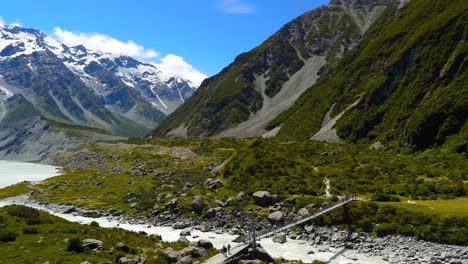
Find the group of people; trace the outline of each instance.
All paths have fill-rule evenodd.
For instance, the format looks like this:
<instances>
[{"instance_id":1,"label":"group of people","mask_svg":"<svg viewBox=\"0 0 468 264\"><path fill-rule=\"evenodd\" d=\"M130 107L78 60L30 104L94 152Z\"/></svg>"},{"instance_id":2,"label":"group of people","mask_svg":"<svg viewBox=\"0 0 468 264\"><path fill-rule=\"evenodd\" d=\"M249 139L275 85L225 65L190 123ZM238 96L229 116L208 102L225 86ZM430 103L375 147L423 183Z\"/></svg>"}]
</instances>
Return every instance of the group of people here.
<instances>
[{"instance_id":1,"label":"group of people","mask_svg":"<svg viewBox=\"0 0 468 264\"><path fill-rule=\"evenodd\" d=\"M221 254L222 252L225 256L231 254L230 250L231 248L230 244L228 242L227 247L223 245L222 249L221 250Z\"/></svg>"}]
</instances>

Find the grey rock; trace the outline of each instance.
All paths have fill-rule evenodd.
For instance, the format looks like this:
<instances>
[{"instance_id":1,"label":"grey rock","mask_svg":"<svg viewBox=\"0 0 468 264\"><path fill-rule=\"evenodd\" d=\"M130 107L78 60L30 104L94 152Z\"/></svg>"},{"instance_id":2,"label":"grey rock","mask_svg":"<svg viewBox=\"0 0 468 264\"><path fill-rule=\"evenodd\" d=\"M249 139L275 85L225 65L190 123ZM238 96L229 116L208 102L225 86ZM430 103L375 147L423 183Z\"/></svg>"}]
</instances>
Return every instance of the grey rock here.
<instances>
[{"instance_id":1,"label":"grey rock","mask_svg":"<svg viewBox=\"0 0 468 264\"><path fill-rule=\"evenodd\" d=\"M116 246L116 249L120 251L122 251L126 253L129 253L130 252L130 248L125 244L123 242L119 242Z\"/></svg>"},{"instance_id":2,"label":"grey rock","mask_svg":"<svg viewBox=\"0 0 468 264\"><path fill-rule=\"evenodd\" d=\"M213 248L213 244L208 240L201 239L201 241L200 239L197 243L197 246L200 247L207 249Z\"/></svg>"},{"instance_id":3,"label":"grey rock","mask_svg":"<svg viewBox=\"0 0 468 264\"><path fill-rule=\"evenodd\" d=\"M142 264L146 263L146 258L144 257L137 257L130 259L124 258L126 257L121 257L118 262L118 264Z\"/></svg>"},{"instance_id":4,"label":"grey rock","mask_svg":"<svg viewBox=\"0 0 468 264\"><path fill-rule=\"evenodd\" d=\"M176 262L180 259L182 258L182 254L180 252L173 250L175 249L169 248L164 252L168 255L168 257L171 262Z\"/></svg>"},{"instance_id":5,"label":"grey rock","mask_svg":"<svg viewBox=\"0 0 468 264\"><path fill-rule=\"evenodd\" d=\"M92 250L94 249L103 250L103 242L99 240L93 239L84 239L82 242L82 246L86 248L88 248Z\"/></svg>"},{"instance_id":6,"label":"grey rock","mask_svg":"<svg viewBox=\"0 0 468 264\"><path fill-rule=\"evenodd\" d=\"M274 196L273 196L267 191L258 191L253 194L253 198L256 204L263 207L272 205L275 203Z\"/></svg>"},{"instance_id":7,"label":"grey rock","mask_svg":"<svg viewBox=\"0 0 468 264\"><path fill-rule=\"evenodd\" d=\"M282 222L283 218L283 212L279 211L271 213L268 217L268 221L269 220L271 224L278 224Z\"/></svg>"},{"instance_id":8,"label":"grey rock","mask_svg":"<svg viewBox=\"0 0 468 264\"><path fill-rule=\"evenodd\" d=\"M309 214L309 210L306 208L302 208L298 211L298 215L302 217L308 216Z\"/></svg>"},{"instance_id":9,"label":"grey rock","mask_svg":"<svg viewBox=\"0 0 468 264\"><path fill-rule=\"evenodd\" d=\"M179 237L179 238L177 242L180 243L190 243L190 242L187 237L183 236Z\"/></svg>"},{"instance_id":10,"label":"grey rock","mask_svg":"<svg viewBox=\"0 0 468 264\"><path fill-rule=\"evenodd\" d=\"M245 200L245 193L243 192L239 192L236 197L237 202L241 203L242 202Z\"/></svg>"},{"instance_id":11,"label":"grey rock","mask_svg":"<svg viewBox=\"0 0 468 264\"><path fill-rule=\"evenodd\" d=\"M173 224L172 227L172 228L177 229L183 229L189 226L188 225L186 222L177 222Z\"/></svg>"},{"instance_id":12,"label":"grey rock","mask_svg":"<svg viewBox=\"0 0 468 264\"><path fill-rule=\"evenodd\" d=\"M185 230L180 232L180 236L191 236L191 231L189 230Z\"/></svg>"},{"instance_id":13,"label":"grey rock","mask_svg":"<svg viewBox=\"0 0 468 264\"><path fill-rule=\"evenodd\" d=\"M283 244L287 242L287 240L286 235L282 234L278 234L280 235L276 235L273 239L273 242L276 243Z\"/></svg>"},{"instance_id":14,"label":"grey rock","mask_svg":"<svg viewBox=\"0 0 468 264\"><path fill-rule=\"evenodd\" d=\"M192 262L192 257L190 256L186 256L181 258L175 263L178 264L191 264Z\"/></svg>"},{"instance_id":15,"label":"grey rock","mask_svg":"<svg viewBox=\"0 0 468 264\"><path fill-rule=\"evenodd\" d=\"M191 253L192 257L196 258L203 257L207 256L207 252L205 248L199 247L194 247L193 249L192 247Z\"/></svg>"}]
</instances>

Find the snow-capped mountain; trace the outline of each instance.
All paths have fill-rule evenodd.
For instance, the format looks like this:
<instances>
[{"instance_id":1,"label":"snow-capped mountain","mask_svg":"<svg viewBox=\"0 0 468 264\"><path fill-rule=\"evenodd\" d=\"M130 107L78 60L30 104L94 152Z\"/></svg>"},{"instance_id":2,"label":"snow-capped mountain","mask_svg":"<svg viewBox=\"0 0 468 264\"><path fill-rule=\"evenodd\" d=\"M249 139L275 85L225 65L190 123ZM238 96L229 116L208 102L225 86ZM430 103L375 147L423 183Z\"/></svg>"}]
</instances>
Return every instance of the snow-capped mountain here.
<instances>
[{"instance_id":1,"label":"snow-capped mountain","mask_svg":"<svg viewBox=\"0 0 468 264\"><path fill-rule=\"evenodd\" d=\"M162 72L153 64L140 62L130 57L90 50L81 45L73 47L68 47L40 31L13 26L6 26L0 29L0 60L10 59L19 56L47 50L55 54L58 58L62 60L65 66L74 73L99 96L106 96L112 89L109 85L100 81L98 77L94 76L91 68L100 68L101 66L115 75L126 85L135 89L146 100L167 115L174 111L178 106L191 96L197 87L192 82L170 74Z\"/></svg>"},{"instance_id":2,"label":"snow-capped mountain","mask_svg":"<svg viewBox=\"0 0 468 264\"><path fill-rule=\"evenodd\" d=\"M89 50L82 46L70 47L37 30L8 25L0 27L0 153L6 149L10 151L13 145L17 146L25 135L43 133L52 125L60 128L94 129L100 133L110 133L121 136L141 136L149 132L169 114L193 94L196 88L190 81L161 72L155 65L138 61L130 57L110 54ZM29 126L36 124L38 120L42 120L41 128Z\"/></svg>"}]
</instances>

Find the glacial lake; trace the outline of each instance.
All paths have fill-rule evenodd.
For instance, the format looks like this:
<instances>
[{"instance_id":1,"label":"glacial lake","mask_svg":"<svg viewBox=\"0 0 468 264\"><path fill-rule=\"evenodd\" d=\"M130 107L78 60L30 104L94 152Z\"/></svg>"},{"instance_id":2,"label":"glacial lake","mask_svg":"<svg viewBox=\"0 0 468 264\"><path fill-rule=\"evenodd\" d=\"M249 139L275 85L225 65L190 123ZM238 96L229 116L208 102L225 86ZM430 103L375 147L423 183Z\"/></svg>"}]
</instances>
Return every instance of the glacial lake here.
<instances>
[{"instance_id":1,"label":"glacial lake","mask_svg":"<svg viewBox=\"0 0 468 264\"><path fill-rule=\"evenodd\" d=\"M18 183L25 181L33 181L31 182L40 181L55 176L60 175L60 168L54 166L39 164L22 162L12 161L8 161L0 160L0 188L2 188Z\"/></svg>"}]
</instances>

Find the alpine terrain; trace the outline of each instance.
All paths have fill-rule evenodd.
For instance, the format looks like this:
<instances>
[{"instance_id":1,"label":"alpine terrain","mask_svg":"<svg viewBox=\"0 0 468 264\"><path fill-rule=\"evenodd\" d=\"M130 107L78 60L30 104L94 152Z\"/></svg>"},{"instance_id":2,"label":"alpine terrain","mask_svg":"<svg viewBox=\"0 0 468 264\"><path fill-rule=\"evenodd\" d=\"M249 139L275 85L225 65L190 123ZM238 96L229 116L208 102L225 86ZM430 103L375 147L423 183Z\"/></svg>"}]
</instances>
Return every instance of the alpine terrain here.
<instances>
[{"instance_id":1,"label":"alpine terrain","mask_svg":"<svg viewBox=\"0 0 468 264\"><path fill-rule=\"evenodd\" d=\"M149 132L162 120L193 94L197 87L189 81L161 72L153 64L143 63L127 56L114 55L86 49L82 46L68 47L39 31L10 25L0 27L0 156L15 159L36 159L54 149L59 149L79 143L118 136L142 136Z\"/></svg>"},{"instance_id":2,"label":"alpine terrain","mask_svg":"<svg viewBox=\"0 0 468 264\"><path fill-rule=\"evenodd\" d=\"M422 149L445 142L447 136L461 134L466 140L468 110L467 73L468 3L464 1L438 1L332 0L330 4L313 10L293 20L258 47L237 57L234 62L215 76L206 80L194 96L156 128L155 135L204 136L244 138L259 135L267 137L276 136L285 140L297 140L312 139L338 143L363 139L379 140L407 147Z\"/></svg>"}]
</instances>

